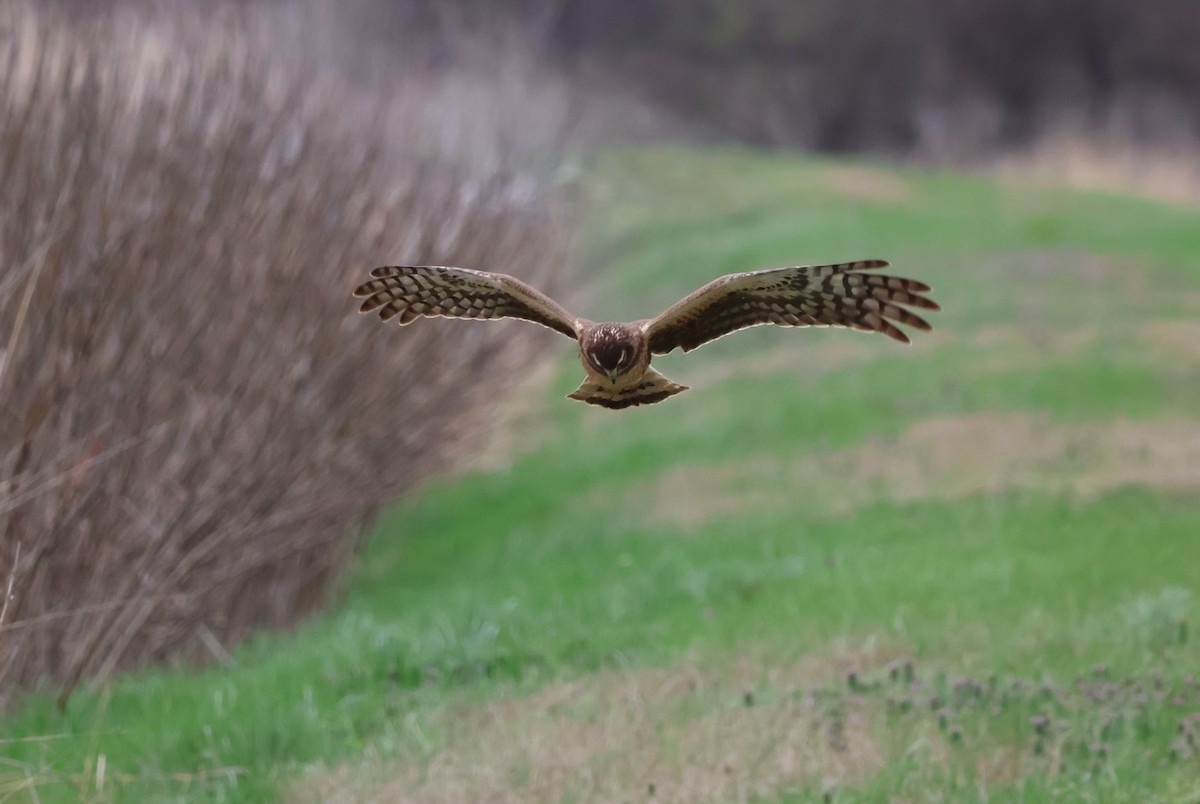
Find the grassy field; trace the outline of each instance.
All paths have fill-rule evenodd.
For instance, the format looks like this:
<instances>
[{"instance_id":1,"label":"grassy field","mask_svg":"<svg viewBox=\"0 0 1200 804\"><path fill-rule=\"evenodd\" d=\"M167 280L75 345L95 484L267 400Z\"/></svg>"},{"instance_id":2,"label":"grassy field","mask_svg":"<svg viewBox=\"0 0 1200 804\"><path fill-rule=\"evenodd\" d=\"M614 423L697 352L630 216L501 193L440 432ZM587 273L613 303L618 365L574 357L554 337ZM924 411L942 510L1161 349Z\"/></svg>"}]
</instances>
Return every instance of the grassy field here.
<instances>
[{"instance_id":1,"label":"grassy field","mask_svg":"<svg viewBox=\"0 0 1200 804\"><path fill-rule=\"evenodd\" d=\"M982 179L728 150L651 149L606 156L589 173L594 202L585 290L573 305L593 319L648 317L718 273L779 265L886 256L897 273L930 282L944 310L911 348L852 332L755 329L655 365L693 390L659 405L616 414L563 399L583 375L566 341L555 373L521 392L516 433L483 470L428 486L381 522L343 607L294 634L263 638L234 652L232 668L139 675L73 698L65 714L37 696L0 724L0 800L155 799L686 801L1075 800L1200 801L1200 638L1195 634L1200 576L1200 211L1114 196L1002 186Z\"/></svg>"}]
</instances>

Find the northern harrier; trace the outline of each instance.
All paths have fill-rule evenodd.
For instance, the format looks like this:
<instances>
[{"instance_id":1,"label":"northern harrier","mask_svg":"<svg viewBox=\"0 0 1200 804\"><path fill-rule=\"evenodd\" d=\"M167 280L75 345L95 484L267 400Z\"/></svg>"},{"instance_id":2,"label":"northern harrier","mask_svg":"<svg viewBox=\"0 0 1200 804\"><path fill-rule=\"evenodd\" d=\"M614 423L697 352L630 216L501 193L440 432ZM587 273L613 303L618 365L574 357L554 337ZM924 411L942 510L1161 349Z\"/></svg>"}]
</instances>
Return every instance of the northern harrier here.
<instances>
[{"instance_id":1,"label":"northern harrier","mask_svg":"<svg viewBox=\"0 0 1200 804\"><path fill-rule=\"evenodd\" d=\"M926 331L932 326L899 304L936 312L940 307L922 294L931 289L920 281L860 272L888 266L880 259L829 265L792 267L726 275L708 283L653 319L624 323L597 323L577 317L528 284L504 274L441 266L390 266L375 269L353 295L366 298L359 310L365 314L376 310L384 322L397 316L403 326L420 316L480 319L521 318L551 328L577 341L587 379L568 397L613 409L657 402L688 389L650 368L651 355L667 354L679 346L686 352L735 331L763 324L802 327L837 326L882 333L906 345L910 340L892 321Z\"/></svg>"}]
</instances>

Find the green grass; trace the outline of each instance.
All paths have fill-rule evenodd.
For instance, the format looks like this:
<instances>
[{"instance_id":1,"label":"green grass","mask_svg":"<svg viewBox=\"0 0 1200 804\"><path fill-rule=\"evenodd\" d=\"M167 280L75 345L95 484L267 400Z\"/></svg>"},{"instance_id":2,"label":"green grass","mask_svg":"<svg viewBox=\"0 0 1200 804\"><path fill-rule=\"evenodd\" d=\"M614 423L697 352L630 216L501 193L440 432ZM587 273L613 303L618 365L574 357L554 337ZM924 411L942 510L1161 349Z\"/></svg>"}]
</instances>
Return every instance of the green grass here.
<instances>
[{"instance_id":1,"label":"green grass","mask_svg":"<svg viewBox=\"0 0 1200 804\"><path fill-rule=\"evenodd\" d=\"M917 688L901 685L867 659L853 689L835 672L795 693L765 678L755 696L818 695L828 719L856 709L871 712L883 766L841 778L831 789L839 800L877 800L882 796L1020 799L1195 800L1200 765L1173 749L1183 717L1200 707L1185 678L1200 666L1195 634L1200 524L1195 489L1120 484L1083 497L1017 482L968 494L893 499L884 488L846 511L797 483L807 470L849 485L861 482L832 457L897 444L916 426L948 417L1003 412L1043 416L1049 428L1085 427L1100 435L1116 421L1199 426L1200 374L1186 356L1146 346L1146 325L1186 323L1200 313L1200 212L1111 195L1020 190L978 179L722 150L692 151L663 148L608 155L592 168L591 293L577 304L592 317L630 318L652 314L717 273L772 265L887 256L898 272L929 281L945 309L911 349L852 333L755 330L662 362L662 371L694 389L661 405L616 415L562 399L582 375L568 348L551 387L535 389L526 427L539 440L502 470L445 480L402 502L379 527L342 606L293 634L262 637L236 651L234 669L141 673L75 696L64 713L36 694L0 723L0 800L93 798L269 799L304 773L372 756L373 777L429 761L454 743L457 712L524 697L568 679L582 684L687 662L721 669L749 655L764 672L862 643L882 644L914 663ZM650 515L672 471L698 480L684 505L702 512L688 526ZM781 778L762 800L806 800L827 791L822 780ZM883 189L846 192L830 176L848 168L867 171ZM1090 690L1096 664L1122 688L1100 702ZM999 750L1018 771L992 775L979 763ZM1086 474L1097 460L1084 453L1067 466ZM954 678L978 679L983 692L964 694ZM105 787L97 790L97 760L104 755ZM1052 720L1040 735L1030 719L1044 715ZM519 795L525 774L505 771ZM945 740L945 757L923 748ZM721 508L716 493L743 503Z\"/></svg>"}]
</instances>

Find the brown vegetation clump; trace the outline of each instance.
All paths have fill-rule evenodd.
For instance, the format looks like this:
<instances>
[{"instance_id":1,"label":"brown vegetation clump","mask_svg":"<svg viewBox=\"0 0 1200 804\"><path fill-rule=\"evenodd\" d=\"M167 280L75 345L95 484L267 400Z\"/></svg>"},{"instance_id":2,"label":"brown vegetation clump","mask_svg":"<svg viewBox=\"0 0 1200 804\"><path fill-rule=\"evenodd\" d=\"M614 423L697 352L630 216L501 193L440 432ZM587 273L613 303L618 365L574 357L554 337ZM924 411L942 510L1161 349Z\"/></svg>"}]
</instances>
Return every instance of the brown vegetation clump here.
<instances>
[{"instance_id":1,"label":"brown vegetation clump","mask_svg":"<svg viewBox=\"0 0 1200 804\"><path fill-rule=\"evenodd\" d=\"M505 144L521 138L493 126L501 112L531 128L554 128L513 95L474 93L467 109L439 91L429 63L394 69L387 92L368 91L313 52L337 50L336 33L304 26L302 7L207 4L148 14L143 5L81 15L30 2L5 2L0 19L0 593L11 587L0 613L0 705L16 690L42 681L68 692L81 679L175 657L228 659L227 648L253 628L286 626L322 604L353 554L361 528L395 495L473 445L488 430L495 395L541 343L532 327L485 339L472 325L416 326L399 333L357 316L349 291L371 266L392 261L461 263L514 273L551 288L564 251L562 215L545 175L505 170ZM520 65L504 64L508 88L520 86Z\"/></svg>"}]
</instances>

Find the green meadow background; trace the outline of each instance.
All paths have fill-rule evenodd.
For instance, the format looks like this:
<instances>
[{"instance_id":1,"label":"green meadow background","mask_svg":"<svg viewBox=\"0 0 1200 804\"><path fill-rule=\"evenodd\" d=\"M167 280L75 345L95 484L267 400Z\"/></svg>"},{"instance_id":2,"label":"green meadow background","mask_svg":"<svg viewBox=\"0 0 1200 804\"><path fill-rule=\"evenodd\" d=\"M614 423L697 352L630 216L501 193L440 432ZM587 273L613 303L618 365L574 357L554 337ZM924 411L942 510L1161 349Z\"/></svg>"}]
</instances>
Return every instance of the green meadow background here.
<instances>
[{"instance_id":1,"label":"green meadow background","mask_svg":"<svg viewBox=\"0 0 1200 804\"><path fill-rule=\"evenodd\" d=\"M564 400L583 375L572 347L518 392L512 429L469 473L433 481L381 520L340 607L289 634L264 637L234 652L231 667L134 675L73 696L65 711L35 695L0 723L0 800L586 801L1200 801L1200 607L1200 210L1109 194L1047 189L953 174L740 150L660 147L605 154L583 174L589 197L581 288L569 305L595 320L647 318L720 273L766 267L886 257L894 273L928 282L943 309L911 347L850 331L754 329L654 365L692 390L658 405L616 413ZM415 327L476 326L433 319Z\"/></svg>"}]
</instances>

